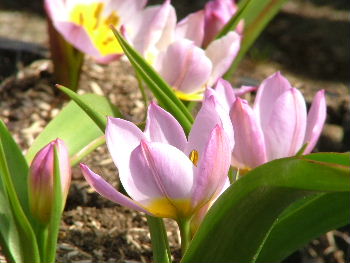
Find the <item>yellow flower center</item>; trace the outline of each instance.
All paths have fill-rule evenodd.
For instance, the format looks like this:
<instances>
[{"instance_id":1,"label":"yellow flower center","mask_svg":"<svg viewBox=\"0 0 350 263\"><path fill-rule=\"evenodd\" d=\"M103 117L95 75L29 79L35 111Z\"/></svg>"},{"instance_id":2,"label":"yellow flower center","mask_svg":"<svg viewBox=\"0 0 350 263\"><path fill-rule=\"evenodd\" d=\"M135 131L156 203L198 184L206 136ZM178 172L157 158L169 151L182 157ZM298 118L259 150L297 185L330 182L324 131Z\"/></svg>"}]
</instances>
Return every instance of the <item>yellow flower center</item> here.
<instances>
[{"instance_id":1,"label":"yellow flower center","mask_svg":"<svg viewBox=\"0 0 350 263\"><path fill-rule=\"evenodd\" d=\"M109 26L112 25L116 27L120 24L120 18L115 11L111 12L108 16L104 16L103 12L105 7L104 3L98 2L88 4L79 4L74 7L71 11L69 20L83 27L86 31L90 37L95 46L100 52L103 55L107 55L117 53L122 53L122 49L115 38L113 33Z\"/></svg>"},{"instance_id":2,"label":"yellow flower center","mask_svg":"<svg viewBox=\"0 0 350 263\"><path fill-rule=\"evenodd\" d=\"M198 151L194 150L192 150L189 155L189 157L192 162L196 167L199 159L199 156Z\"/></svg>"},{"instance_id":3,"label":"yellow flower center","mask_svg":"<svg viewBox=\"0 0 350 263\"><path fill-rule=\"evenodd\" d=\"M156 216L159 217L176 219L190 216L192 211L191 204L190 200L186 199L172 199L170 200L165 197L161 197L161 198L154 199L150 204L146 206L146 209Z\"/></svg>"},{"instance_id":4,"label":"yellow flower center","mask_svg":"<svg viewBox=\"0 0 350 263\"><path fill-rule=\"evenodd\" d=\"M176 89L174 89L174 91L177 97L182 100L189 101L201 101L203 98L204 89L194 93L185 93Z\"/></svg>"}]
</instances>

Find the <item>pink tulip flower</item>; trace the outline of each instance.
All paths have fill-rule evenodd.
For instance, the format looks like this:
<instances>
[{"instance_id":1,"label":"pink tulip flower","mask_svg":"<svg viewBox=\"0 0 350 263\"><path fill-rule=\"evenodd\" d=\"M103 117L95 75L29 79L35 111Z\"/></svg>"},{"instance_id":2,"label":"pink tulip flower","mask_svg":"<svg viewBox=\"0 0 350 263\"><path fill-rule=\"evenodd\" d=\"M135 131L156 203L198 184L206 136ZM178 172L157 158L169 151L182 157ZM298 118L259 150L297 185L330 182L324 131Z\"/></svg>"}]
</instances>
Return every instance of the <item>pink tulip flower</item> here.
<instances>
[{"instance_id":1,"label":"pink tulip flower","mask_svg":"<svg viewBox=\"0 0 350 263\"><path fill-rule=\"evenodd\" d=\"M126 25L126 30L134 31L134 29L128 27L129 23L136 17L138 17L146 4L146 0L45 0L45 9L55 28L68 42L81 51L93 57L100 63L107 63L120 57L123 53L121 48L115 38L109 26L112 25L119 29L122 24Z\"/></svg>"},{"instance_id":2,"label":"pink tulip flower","mask_svg":"<svg viewBox=\"0 0 350 263\"><path fill-rule=\"evenodd\" d=\"M42 223L48 223L51 216L52 207L54 200L54 148L56 148L58 154L61 186L62 194L62 209L63 209L69 189L71 180L71 171L68 151L63 141L58 138L47 145L37 153L32 162L30 167L30 171L28 179L28 191L30 207L32 215Z\"/></svg>"},{"instance_id":3,"label":"pink tulip flower","mask_svg":"<svg viewBox=\"0 0 350 263\"><path fill-rule=\"evenodd\" d=\"M279 158L287 157L295 155L306 143L307 145L303 153L306 154L310 153L314 147L321 133L326 117L326 104L324 90L319 90L314 98L308 114L307 113L305 100L300 92L295 88L293 88L287 79L278 72L263 81L259 87L253 107L250 107L246 101L233 95L231 87L226 86L219 84L219 88L216 92L218 97L221 97L221 103L224 104L226 109L230 108L230 116L234 129L235 145L232 157L232 165L243 170L248 170L269 161Z\"/></svg>"},{"instance_id":4,"label":"pink tulip flower","mask_svg":"<svg viewBox=\"0 0 350 263\"><path fill-rule=\"evenodd\" d=\"M234 0L214 0L209 2L205 5L204 12L204 33L203 46L206 47L216 36L220 31L237 11L237 6Z\"/></svg>"},{"instance_id":5,"label":"pink tulip flower","mask_svg":"<svg viewBox=\"0 0 350 263\"><path fill-rule=\"evenodd\" d=\"M118 169L121 182L130 198L120 193L98 175L90 170L86 165L81 164L82 173L90 185L105 198L125 206L154 216L170 218L178 220L190 218L196 211L216 197L224 186L230 164L231 152L233 147L232 126L230 136L225 132L231 124L227 113L222 115L217 109L219 106L212 95L204 103L198 114L187 141L184 131L175 118L154 103L149 106L146 127L144 133L132 123L122 119L108 117L106 132L106 141L113 160Z\"/></svg>"},{"instance_id":6,"label":"pink tulip flower","mask_svg":"<svg viewBox=\"0 0 350 263\"><path fill-rule=\"evenodd\" d=\"M134 47L159 73L173 88L179 98L186 100L202 100L205 88L213 85L228 69L239 51L241 38L239 34L231 32L221 38L211 42L205 50L201 48L204 35L204 10L190 15L176 24L176 13L169 0L160 5L146 8L142 15L133 22L135 24L133 27L138 29L134 36L126 34L126 38Z\"/></svg>"},{"instance_id":7,"label":"pink tulip flower","mask_svg":"<svg viewBox=\"0 0 350 263\"><path fill-rule=\"evenodd\" d=\"M174 41L165 51L159 54L156 66L160 74L173 88L178 97L184 100L201 100L206 87L210 87L227 71L238 52L240 47L240 36L234 32L230 32L222 38L215 40L204 50L197 46L191 41L187 39L182 39Z\"/></svg>"}]
</instances>

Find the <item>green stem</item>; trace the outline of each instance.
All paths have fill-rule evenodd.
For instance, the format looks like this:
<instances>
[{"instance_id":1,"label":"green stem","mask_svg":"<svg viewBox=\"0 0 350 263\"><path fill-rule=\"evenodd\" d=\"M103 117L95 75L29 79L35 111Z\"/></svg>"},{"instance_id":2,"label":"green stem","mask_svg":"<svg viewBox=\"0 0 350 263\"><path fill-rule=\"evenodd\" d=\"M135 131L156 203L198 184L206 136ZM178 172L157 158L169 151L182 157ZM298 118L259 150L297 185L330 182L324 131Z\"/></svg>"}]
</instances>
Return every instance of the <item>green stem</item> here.
<instances>
[{"instance_id":1,"label":"green stem","mask_svg":"<svg viewBox=\"0 0 350 263\"><path fill-rule=\"evenodd\" d=\"M181 247L182 255L184 255L186 251L189 246L191 240L190 221L190 220L186 218L187 219L181 219L177 220L178 225L179 227L181 239Z\"/></svg>"},{"instance_id":2,"label":"green stem","mask_svg":"<svg viewBox=\"0 0 350 263\"><path fill-rule=\"evenodd\" d=\"M90 153L98 147L104 144L105 142L105 136L103 135L95 139L89 143L83 148L71 157L70 161L71 165L72 166L76 165L79 161Z\"/></svg>"},{"instance_id":3,"label":"green stem","mask_svg":"<svg viewBox=\"0 0 350 263\"><path fill-rule=\"evenodd\" d=\"M36 227L36 234L39 251L41 260L43 261L46 257L47 249L46 243L47 245L48 229L46 224L46 226L38 223Z\"/></svg>"},{"instance_id":4,"label":"green stem","mask_svg":"<svg viewBox=\"0 0 350 263\"><path fill-rule=\"evenodd\" d=\"M170 263L171 261L171 257L168 239L167 236L163 220L161 218L157 218L152 216L146 215L147 220L150 231L152 245L154 262L157 263Z\"/></svg>"}]
</instances>

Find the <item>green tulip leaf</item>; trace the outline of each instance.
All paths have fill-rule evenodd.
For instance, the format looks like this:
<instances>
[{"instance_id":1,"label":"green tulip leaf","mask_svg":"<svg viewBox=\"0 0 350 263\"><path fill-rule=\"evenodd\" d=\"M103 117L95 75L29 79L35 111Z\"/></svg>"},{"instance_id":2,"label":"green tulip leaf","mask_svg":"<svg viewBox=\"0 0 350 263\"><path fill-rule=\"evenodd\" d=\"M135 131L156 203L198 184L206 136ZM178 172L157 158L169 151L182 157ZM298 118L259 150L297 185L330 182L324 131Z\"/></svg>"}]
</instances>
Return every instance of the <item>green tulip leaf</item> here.
<instances>
[{"instance_id":1,"label":"green tulip leaf","mask_svg":"<svg viewBox=\"0 0 350 263\"><path fill-rule=\"evenodd\" d=\"M35 235L30 221L31 219L29 210L27 185L28 167L26 162L18 146L7 129L4 123L0 120L0 244L4 251L6 257L12 262L23 262L29 258L35 262L39 262L39 253Z\"/></svg>"},{"instance_id":2,"label":"green tulip leaf","mask_svg":"<svg viewBox=\"0 0 350 263\"><path fill-rule=\"evenodd\" d=\"M186 132L187 134L190 130L193 122L193 118L191 114L185 106L177 97L171 88L164 80L146 61L141 55L130 46L115 28L112 29L115 35L125 54L141 78L142 78L164 109L171 113L180 123Z\"/></svg>"},{"instance_id":3,"label":"green tulip leaf","mask_svg":"<svg viewBox=\"0 0 350 263\"><path fill-rule=\"evenodd\" d=\"M88 153L104 142L103 137L104 134L94 121L89 117L85 111L73 101L71 101L61 111L45 128L43 132L38 136L28 151L26 158L29 164L37 152L43 147L51 141L57 138L64 140L68 148L70 156L71 156L73 165L79 162L80 159ZM93 94L85 94L83 95L78 95L80 100L82 102L101 116L107 116L122 117L118 109L107 100L107 98Z\"/></svg>"},{"instance_id":4,"label":"green tulip leaf","mask_svg":"<svg viewBox=\"0 0 350 263\"><path fill-rule=\"evenodd\" d=\"M182 262L258 262L259 255L264 255L264 244L269 242L269 234L274 235L274 229L279 223L287 220L289 216L283 213L288 207L294 203L318 194L339 193L349 193L350 186L349 161L349 154L341 154L323 153L279 159L265 164L251 171L229 187L215 203L206 216L183 258ZM300 236L299 240L294 240L289 247L287 243L283 249L288 252L304 242L308 239L312 239L316 233L320 233L324 230L339 225L329 221L326 227L321 225L319 229ZM348 201L338 204L344 211L349 211ZM295 239L299 238L290 228L288 234ZM291 210L290 215L302 217L308 213L297 214ZM343 220L341 215L336 215L338 223ZM299 227L306 231L307 224ZM323 207L322 199L318 206ZM281 224L279 228L285 228ZM285 254L279 256L283 258Z\"/></svg>"}]
</instances>

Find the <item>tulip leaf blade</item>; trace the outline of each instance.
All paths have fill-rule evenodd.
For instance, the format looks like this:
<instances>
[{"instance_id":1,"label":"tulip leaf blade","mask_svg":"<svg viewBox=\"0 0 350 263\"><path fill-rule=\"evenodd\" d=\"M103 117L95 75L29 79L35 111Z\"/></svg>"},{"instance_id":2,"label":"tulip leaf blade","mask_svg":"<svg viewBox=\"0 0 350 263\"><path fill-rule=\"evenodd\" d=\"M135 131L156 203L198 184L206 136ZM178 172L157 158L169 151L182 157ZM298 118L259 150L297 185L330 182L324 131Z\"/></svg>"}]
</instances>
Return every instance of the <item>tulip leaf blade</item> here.
<instances>
[{"instance_id":1,"label":"tulip leaf blade","mask_svg":"<svg viewBox=\"0 0 350 263\"><path fill-rule=\"evenodd\" d=\"M104 134L91 118L73 101L71 101L60 112L45 128L35 140L31 147L30 147L26 156L27 161L31 162L37 152L43 147L51 141L57 138L64 140L68 148L70 157L74 158L74 162L71 164L76 164L84 154L80 151L84 151L87 147L90 152L104 141L100 139ZM107 116L121 117L117 108L109 102L107 98L94 94L86 94L82 95L79 95L80 99L102 115ZM75 158L77 154L80 158Z\"/></svg>"},{"instance_id":2,"label":"tulip leaf blade","mask_svg":"<svg viewBox=\"0 0 350 263\"><path fill-rule=\"evenodd\" d=\"M19 196L23 197L28 198L27 186L27 179L23 183L23 178L27 178L28 167L26 170L26 163L23 156L4 123L0 120L0 207L0 243L4 250L8 259L14 259L14 262L22 262L24 260L29 258L36 262L39 262L40 258L35 235L33 229L33 222L30 222L31 219L28 204L23 207L20 200ZM18 187L18 178L21 178L23 187ZM18 170L15 168L16 164L18 164ZM17 174L17 172L23 173L25 174ZM24 207L28 210L24 212ZM19 193L22 189L24 192ZM18 163L16 161L18 157Z\"/></svg>"},{"instance_id":3,"label":"tulip leaf blade","mask_svg":"<svg viewBox=\"0 0 350 263\"><path fill-rule=\"evenodd\" d=\"M340 193L334 193L318 194L300 201L288 208L282 214L278 223L273 227L268 235L258 256L256 262L279 262L312 239L317 237L326 232L348 224L350 220L350 213L349 209L343 209L346 207L350 208L349 192L342 192ZM290 235L290 229L293 229L293 235Z\"/></svg>"},{"instance_id":4,"label":"tulip leaf blade","mask_svg":"<svg viewBox=\"0 0 350 263\"><path fill-rule=\"evenodd\" d=\"M0 121L0 139L2 143L4 149L6 161L8 166L12 181L14 186L21 205L25 213L25 214L29 215L28 192L27 185L28 171L29 169L26 161L19 147L12 137L10 133L2 121Z\"/></svg>"},{"instance_id":5,"label":"tulip leaf blade","mask_svg":"<svg viewBox=\"0 0 350 263\"><path fill-rule=\"evenodd\" d=\"M101 132L104 132L107 124L107 119L101 114L97 111L95 110L82 100L80 96L76 93L68 88L65 87L61 85L57 85L58 88L64 93L71 98L74 102L78 104L79 107L94 121L96 125L100 128Z\"/></svg>"},{"instance_id":6,"label":"tulip leaf blade","mask_svg":"<svg viewBox=\"0 0 350 263\"><path fill-rule=\"evenodd\" d=\"M182 262L258 262L260 252L264 252L264 245L269 239L269 234L273 232L285 210L293 203L317 194L328 193L349 193L350 185L348 160L349 154L339 154L338 158L331 153L324 153L315 157L313 154L307 156L286 158L273 161L256 168L244 176L228 188L220 197L209 211L183 258ZM314 232L303 235L303 240L314 238ZM348 203L339 204L343 210L349 211ZM323 159L338 159L333 163L321 161ZM298 239L297 233L289 233ZM295 241L293 245L301 243ZM308 230L304 228L305 233Z\"/></svg>"},{"instance_id":7,"label":"tulip leaf blade","mask_svg":"<svg viewBox=\"0 0 350 263\"><path fill-rule=\"evenodd\" d=\"M185 106L177 97L170 87L164 80L145 60L138 52L134 50L114 27L111 27L115 36L122 48L125 54L137 72L147 85L162 106L176 118L180 123L186 132L187 134L190 130L191 126L193 122L193 118L191 114Z\"/></svg>"}]
</instances>

